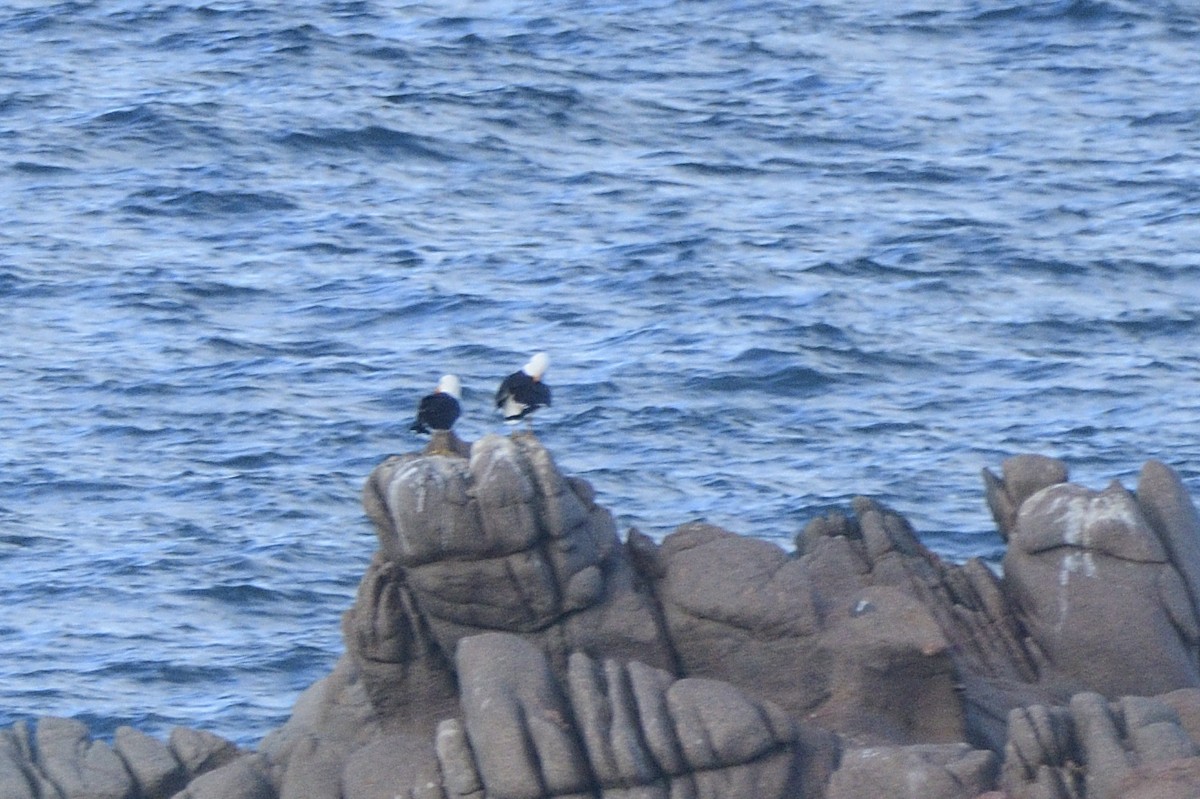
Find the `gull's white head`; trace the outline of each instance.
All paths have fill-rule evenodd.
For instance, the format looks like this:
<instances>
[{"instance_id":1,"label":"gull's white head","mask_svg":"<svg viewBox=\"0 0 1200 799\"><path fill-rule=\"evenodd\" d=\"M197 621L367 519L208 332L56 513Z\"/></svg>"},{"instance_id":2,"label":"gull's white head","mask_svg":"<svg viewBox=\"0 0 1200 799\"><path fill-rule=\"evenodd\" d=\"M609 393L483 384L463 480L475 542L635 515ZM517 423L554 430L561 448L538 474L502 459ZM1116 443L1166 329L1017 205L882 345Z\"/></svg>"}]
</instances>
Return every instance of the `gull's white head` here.
<instances>
[{"instance_id":1,"label":"gull's white head","mask_svg":"<svg viewBox=\"0 0 1200 799\"><path fill-rule=\"evenodd\" d=\"M527 364L523 367L522 371L536 380L540 380L544 374L549 365L549 358L547 354L543 352L539 352L533 356Z\"/></svg>"},{"instance_id":2,"label":"gull's white head","mask_svg":"<svg viewBox=\"0 0 1200 799\"><path fill-rule=\"evenodd\" d=\"M461 401L461 384L460 379L455 375L449 374L444 376L440 379L436 389L438 392L448 394Z\"/></svg>"}]
</instances>

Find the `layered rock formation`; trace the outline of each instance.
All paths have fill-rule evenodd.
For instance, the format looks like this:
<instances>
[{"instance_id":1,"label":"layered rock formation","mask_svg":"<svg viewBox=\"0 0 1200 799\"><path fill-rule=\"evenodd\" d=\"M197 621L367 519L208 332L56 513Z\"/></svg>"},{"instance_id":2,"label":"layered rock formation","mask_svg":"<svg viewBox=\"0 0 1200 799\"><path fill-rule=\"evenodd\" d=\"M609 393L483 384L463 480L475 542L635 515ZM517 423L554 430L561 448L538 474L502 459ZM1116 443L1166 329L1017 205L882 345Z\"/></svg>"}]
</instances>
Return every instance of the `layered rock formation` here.
<instances>
[{"instance_id":1,"label":"layered rock formation","mask_svg":"<svg viewBox=\"0 0 1200 799\"><path fill-rule=\"evenodd\" d=\"M231 742L201 731L177 728L165 743L125 726L117 729L113 745L93 740L85 724L72 719L42 718L31 726L21 722L0 732L0 798L72 799L76 797L128 799L193 795L193 788L208 796L273 796L273 790L260 756L238 750ZM236 783L238 793L226 793L222 786Z\"/></svg>"},{"instance_id":2,"label":"layered rock formation","mask_svg":"<svg viewBox=\"0 0 1200 799\"><path fill-rule=\"evenodd\" d=\"M77 721L46 719L0 732L0 799L33 797L358 799L496 797L843 799L867 796L961 799L984 796L1052 799L1200 796L1200 520L1176 473L1160 463L1147 464L1133 493L1116 484L1098 492L1070 484L1062 462L1026 455L1004 462L1000 476L984 471L987 500L1008 547L1002 577L977 560L950 565L925 548L902 515L867 498L807 525L792 552L706 524L686 524L659 543L631 529L623 540L587 482L564 475L532 435L488 436L470 446L439 433L425 453L388 458L369 477L362 497L380 546L342 623L347 651L333 671L299 698L290 721L249 753L196 731L178 730L166 744L125 729L112 745L92 740Z\"/></svg>"}]
</instances>

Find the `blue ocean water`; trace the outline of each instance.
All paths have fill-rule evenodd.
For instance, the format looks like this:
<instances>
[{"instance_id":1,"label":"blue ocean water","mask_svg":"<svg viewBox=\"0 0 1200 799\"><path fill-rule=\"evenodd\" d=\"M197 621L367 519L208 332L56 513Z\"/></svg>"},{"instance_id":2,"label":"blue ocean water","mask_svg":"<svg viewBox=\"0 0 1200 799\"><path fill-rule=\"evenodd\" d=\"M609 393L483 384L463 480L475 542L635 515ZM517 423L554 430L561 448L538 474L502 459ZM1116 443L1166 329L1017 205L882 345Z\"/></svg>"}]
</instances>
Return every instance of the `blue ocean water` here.
<instances>
[{"instance_id":1,"label":"blue ocean water","mask_svg":"<svg viewBox=\"0 0 1200 799\"><path fill-rule=\"evenodd\" d=\"M342 650L338 622L375 547L358 492L377 461L423 444L406 431L416 402L447 371L465 381L464 438L505 431L488 406L497 382L539 348L550 352L555 403L535 424L564 470L588 478L620 523L658 537L697 517L787 546L806 521L865 493L905 512L931 547L954 560L1002 553L983 500L979 471L1021 451L1064 457L1081 484L1132 483L1146 458L1164 459L1200 496L1200 104L1200 11L1170 0L807 2L713 0L385 3L111 2L0 3L0 727L41 713L80 717L102 736L124 723L161 736L175 723L204 728L251 746L286 718L297 693L327 672Z\"/></svg>"}]
</instances>

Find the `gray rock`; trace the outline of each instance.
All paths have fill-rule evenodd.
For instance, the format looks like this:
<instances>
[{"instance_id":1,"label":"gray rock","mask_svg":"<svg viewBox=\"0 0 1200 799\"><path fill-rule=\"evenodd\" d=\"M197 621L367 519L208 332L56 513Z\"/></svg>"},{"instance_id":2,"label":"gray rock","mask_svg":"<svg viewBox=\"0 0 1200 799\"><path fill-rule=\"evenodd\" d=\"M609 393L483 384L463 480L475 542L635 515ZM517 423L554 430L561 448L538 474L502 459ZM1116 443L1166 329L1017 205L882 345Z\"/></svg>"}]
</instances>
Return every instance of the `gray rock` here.
<instances>
[{"instance_id":1,"label":"gray rock","mask_svg":"<svg viewBox=\"0 0 1200 799\"><path fill-rule=\"evenodd\" d=\"M1010 541L1010 548L1031 555L1066 547L1078 549L1140 563L1164 563L1168 560L1166 551L1146 521L1135 498L1117 482L1098 492L1070 483L1057 484L1039 492L1024 503L1018 515L1016 533Z\"/></svg>"},{"instance_id":2,"label":"gray rock","mask_svg":"<svg viewBox=\"0 0 1200 799\"><path fill-rule=\"evenodd\" d=\"M276 793L269 778L267 769L258 755L244 755L219 767L208 771L191 781L183 791L175 795L175 799L276 799Z\"/></svg>"},{"instance_id":3,"label":"gray rock","mask_svg":"<svg viewBox=\"0 0 1200 799\"><path fill-rule=\"evenodd\" d=\"M1042 797L1053 799L1127 799L1131 796L1163 798L1200 795L1200 773L1197 741L1187 732L1177 707L1193 707L1199 692L1193 689L1158 697L1126 697L1112 704L1096 693L1080 693L1072 698L1068 707L1035 707L1013 710L1010 719L1010 730L1000 779L1008 797L1019 799Z\"/></svg>"},{"instance_id":4,"label":"gray rock","mask_svg":"<svg viewBox=\"0 0 1200 799\"><path fill-rule=\"evenodd\" d=\"M422 730L393 730L385 729L347 756L342 775L339 797L353 797L357 799L394 799L397 795L406 798L417 791L424 795L439 784L434 738L437 729L426 733Z\"/></svg>"},{"instance_id":5,"label":"gray rock","mask_svg":"<svg viewBox=\"0 0 1200 799\"><path fill-rule=\"evenodd\" d=\"M283 775L278 792L281 799L342 799L341 785L346 753L342 747L328 745L316 736L309 735L296 740L289 751L288 766Z\"/></svg>"},{"instance_id":6,"label":"gray rock","mask_svg":"<svg viewBox=\"0 0 1200 799\"><path fill-rule=\"evenodd\" d=\"M556 679L567 679L570 651L597 652L624 662L643 661L668 672L729 682L759 699L778 703L794 716L809 714L834 729L885 744L957 740L968 734L1001 744L1007 708L1028 700L1018 681L1036 679L1037 665L1012 621L1010 607L994 575L976 562L961 569L945 565L926 549L903 517L867 500L855 500L855 518L836 516L806 532L803 557L791 557L777 546L704 525L685 525L658 546L633 530L624 548L616 543L610 515L597 507L587 483L563 477L535 438L525 436L484 438L475 444L470 461L448 457L390 459L375 470L364 492L364 503L382 544L346 623L348 649L366 683L371 703L386 718L428 713L415 684L442 685L429 693L447 698L454 667L444 655L465 638L494 628L519 633L547 654ZM966 666L971 680L956 678Z\"/></svg>"},{"instance_id":7,"label":"gray rock","mask_svg":"<svg viewBox=\"0 0 1200 799\"><path fill-rule=\"evenodd\" d=\"M890 586L869 586L848 597L842 613L832 617L821 642L830 654L830 698L810 717L826 722L856 743L909 743L962 741L965 737L964 717L955 666L947 639L928 607L901 589Z\"/></svg>"},{"instance_id":8,"label":"gray rock","mask_svg":"<svg viewBox=\"0 0 1200 799\"><path fill-rule=\"evenodd\" d=\"M221 767L241 757L243 753L230 741L209 732L182 727L175 727L169 735L168 745L173 755L183 767L190 781L198 776Z\"/></svg>"},{"instance_id":9,"label":"gray rock","mask_svg":"<svg viewBox=\"0 0 1200 799\"><path fill-rule=\"evenodd\" d=\"M356 603L343 618L343 631L349 653L368 699L379 714L386 716L401 710L409 713L416 703L430 708L430 717L444 715L444 708L454 706L456 700L452 666L429 628L428 620L406 583L404 569L384 559L377 553L360 584Z\"/></svg>"},{"instance_id":10,"label":"gray rock","mask_svg":"<svg viewBox=\"0 0 1200 799\"><path fill-rule=\"evenodd\" d=\"M817 707L829 693L828 654L821 650L821 624L807 567L770 542L743 537L709 525L696 524L683 526L666 538L661 549L666 574L656 589L683 673L724 680L778 703L796 715Z\"/></svg>"},{"instance_id":11,"label":"gray rock","mask_svg":"<svg viewBox=\"0 0 1200 799\"><path fill-rule=\"evenodd\" d=\"M729 797L777 797L781 799L796 796L802 788L795 753L777 750L749 764L728 766L722 769L699 771L690 775L696 796L717 799ZM672 789L681 782L687 784L683 779L672 782Z\"/></svg>"},{"instance_id":12,"label":"gray rock","mask_svg":"<svg viewBox=\"0 0 1200 799\"><path fill-rule=\"evenodd\" d=\"M1123 779L1115 788L1114 795L1124 799L1200 799L1200 757L1187 758L1160 762L1137 768Z\"/></svg>"},{"instance_id":13,"label":"gray rock","mask_svg":"<svg viewBox=\"0 0 1200 799\"><path fill-rule=\"evenodd\" d=\"M788 716L775 706L748 701L743 693L728 683L709 679L685 678L673 683L667 690L667 704L688 770L698 772L743 764L761 758L780 746L781 742L790 743L796 739L794 724Z\"/></svg>"},{"instance_id":14,"label":"gray rock","mask_svg":"<svg viewBox=\"0 0 1200 799\"><path fill-rule=\"evenodd\" d=\"M920 544L915 533L902 516L875 502L860 497L854 501L854 517L836 513L810 523L797 541L801 562L807 565L824 628L822 650L827 661L818 674L837 674L837 681L827 679L828 695L810 717L848 736L858 745L909 744L967 740L997 750L1003 747L1008 710L1044 699L1039 662L1015 616L1012 604L996 576L976 559L957 567L946 563ZM886 598L870 596L872 591L887 591Z\"/></svg>"},{"instance_id":15,"label":"gray rock","mask_svg":"<svg viewBox=\"0 0 1200 799\"><path fill-rule=\"evenodd\" d=\"M626 666L630 687L643 740L660 772L671 777L686 774L687 766L666 700L667 692L674 679L670 674L633 661Z\"/></svg>"},{"instance_id":16,"label":"gray rock","mask_svg":"<svg viewBox=\"0 0 1200 799\"><path fill-rule=\"evenodd\" d=\"M18 729L0 730L0 799L38 799L39 793L36 787L37 782L27 755L27 746L18 740Z\"/></svg>"},{"instance_id":17,"label":"gray rock","mask_svg":"<svg viewBox=\"0 0 1200 799\"><path fill-rule=\"evenodd\" d=\"M438 760L440 764L445 794L451 797L483 797L483 784L468 741L465 729L459 719L447 719L439 724L435 743Z\"/></svg>"},{"instance_id":18,"label":"gray rock","mask_svg":"<svg viewBox=\"0 0 1200 799\"><path fill-rule=\"evenodd\" d=\"M287 724L266 737L258 749L271 764L273 781L284 799L339 799L343 796L353 796L357 799L387 799L406 794L436 762L432 743L439 713L453 712L458 701L446 706L440 698L410 694L404 685L396 684L397 694L412 698L407 713L382 716L369 697L357 660L348 654L339 660L333 672L302 694Z\"/></svg>"},{"instance_id":19,"label":"gray rock","mask_svg":"<svg viewBox=\"0 0 1200 799\"><path fill-rule=\"evenodd\" d=\"M1111 714L1107 701L1097 693L1081 693L1071 699L1070 709L1082 762L1086 767L1086 795L1092 799L1116 799L1115 787L1130 771L1135 761L1127 752L1118 730L1118 724Z\"/></svg>"},{"instance_id":20,"label":"gray rock","mask_svg":"<svg viewBox=\"0 0 1200 799\"><path fill-rule=\"evenodd\" d=\"M651 753L643 744L638 721L638 709L626 671L612 660L599 665L581 653L574 653L570 659L567 684L577 727L596 782L604 789L652 784L664 776Z\"/></svg>"},{"instance_id":21,"label":"gray rock","mask_svg":"<svg viewBox=\"0 0 1200 799\"><path fill-rule=\"evenodd\" d=\"M839 769L832 776L825 799L861 799L865 797L887 797L891 799L972 799L987 790L994 784L998 760L993 752L973 749L965 743L937 745L918 745L903 747L873 747L847 750L843 755Z\"/></svg>"},{"instance_id":22,"label":"gray rock","mask_svg":"<svg viewBox=\"0 0 1200 799\"><path fill-rule=\"evenodd\" d=\"M463 440L452 430L444 431L436 430L431 433L430 439L422 453L426 455L451 455L469 459L471 446L469 442Z\"/></svg>"},{"instance_id":23,"label":"gray rock","mask_svg":"<svg viewBox=\"0 0 1200 799\"><path fill-rule=\"evenodd\" d=\"M831 739L805 735L800 726L777 706L756 701L724 682L692 678L679 680L643 664L597 663L579 653L571 655L567 678L560 683L544 654L529 642L513 635L486 634L462 640L457 659L462 688L463 723L445 721L439 729L438 751L445 796L554 797L565 795L617 797L736 796L799 799L805 774L827 774L834 750Z\"/></svg>"},{"instance_id":24,"label":"gray rock","mask_svg":"<svg viewBox=\"0 0 1200 799\"><path fill-rule=\"evenodd\" d=\"M536 538L536 529L527 511L533 488L523 481L515 464L509 461L503 467L490 464L495 482L488 496L496 499L491 512L501 517L482 528L478 503L472 496L469 462L460 458L431 456L407 459L397 468L387 488L386 505L395 538L380 536L381 550L389 559L409 568L449 558L495 558L527 549Z\"/></svg>"},{"instance_id":25,"label":"gray rock","mask_svg":"<svg viewBox=\"0 0 1200 799\"><path fill-rule=\"evenodd\" d=\"M374 566L377 586L361 592L351 617L357 640L353 649L366 661L396 663L406 660L404 644L417 641L417 651L453 652L460 638L491 630L518 631L540 641L561 673L570 649L616 651L658 665L671 665L673 657L649 597L638 583L616 533L611 513L594 503L594 494L583 480L564 478L538 439L528 435L486 436L473 444L470 460L450 456L391 458L374 471L364 490L364 504L379 536L381 557ZM394 670L367 677L386 686L396 684ZM429 637L432 647L419 643Z\"/></svg>"},{"instance_id":26,"label":"gray rock","mask_svg":"<svg viewBox=\"0 0 1200 799\"><path fill-rule=\"evenodd\" d=\"M1181 576L1188 600L1188 609L1178 612L1184 619L1182 623L1185 628L1192 631L1200 629L1200 517L1179 476L1165 464L1153 460L1146 463L1140 473L1136 491L1138 504L1167 552L1169 560Z\"/></svg>"},{"instance_id":27,"label":"gray rock","mask_svg":"<svg viewBox=\"0 0 1200 799\"><path fill-rule=\"evenodd\" d=\"M135 787L132 779L121 760L109 745L92 739L86 725L75 719L44 717L37 720L35 736L38 766L49 782L68 799L135 799Z\"/></svg>"},{"instance_id":28,"label":"gray rock","mask_svg":"<svg viewBox=\"0 0 1200 799\"><path fill-rule=\"evenodd\" d=\"M1001 782L1011 794L1029 793L1031 787L1036 784L1058 787L1075 779L1077 757L1073 725L1066 708L1037 705L1026 708L1014 708L1009 715L1008 739L1005 745Z\"/></svg>"},{"instance_id":29,"label":"gray rock","mask_svg":"<svg viewBox=\"0 0 1200 799\"><path fill-rule=\"evenodd\" d=\"M166 744L128 726L120 726L115 732L114 749L125 764L134 781L139 796L144 797L170 796L183 788L187 777L182 765L174 756Z\"/></svg>"},{"instance_id":30,"label":"gray rock","mask_svg":"<svg viewBox=\"0 0 1200 799\"><path fill-rule=\"evenodd\" d=\"M1125 734L1133 750L1137 762L1141 764L1172 760L1196 756L1200 751L1184 729L1178 714L1173 707L1164 700L1154 697L1125 697L1120 701L1125 729Z\"/></svg>"},{"instance_id":31,"label":"gray rock","mask_svg":"<svg viewBox=\"0 0 1200 799\"><path fill-rule=\"evenodd\" d=\"M1002 478L997 477L985 468L982 473L986 491L986 500L1002 538L1007 541L1014 530L1018 511L1025 500L1044 488L1068 481L1067 467L1059 460L1037 455L1025 454L1006 459L1002 464Z\"/></svg>"},{"instance_id":32,"label":"gray rock","mask_svg":"<svg viewBox=\"0 0 1200 799\"><path fill-rule=\"evenodd\" d=\"M485 634L462 640L456 654L465 727L470 738L481 781L490 795L518 797L554 796L587 792L593 783L585 755L579 745L568 706L542 652L522 638L500 634Z\"/></svg>"},{"instance_id":33,"label":"gray rock","mask_svg":"<svg viewBox=\"0 0 1200 799\"><path fill-rule=\"evenodd\" d=\"M1192 741L1200 743L1200 689L1182 689L1161 695L1157 699L1170 707L1179 721L1181 727Z\"/></svg>"},{"instance_id":34,"label":"gray rock","mask_svg":"<svg viewBox=\"0 0 1200 799\"><path fill-rule=\"evenodd\" d=\"M1099 493L1066 483L1048 487L1023 502L1004 562L1006 588L1017 604L1019 618L1053 667L1077 680L1081 687L1112 697L1128 694L1153 694L1200 685L1200 672L1196 660L1196 632L1186 586L1133 496L1116 484ZM1115 635L1112 620L1121 619L1120 633Z\"/></svg>"},{"instance_id":35,"label":"gray rock","mask_svg":"<svg viewBox=\"0 0 1200 799\"><path fill-rule=\"evenodd\" d=\"M360 586L356 603L342 620L347 646L345 688L302 703L307 708L264 746L282 774L283 791L290 796L313 775L320 784L332 785L339 768L343 791L385 796L388 788L424 772L434 753L437 723L458 708L456 667L449 655L459 640L496 627L519 632L549 655L557 674L565 674L568 652L577 648L643 658L658 666L675 662L651 594L626 560L609 513L595 504L594 493L585 481L563 477L535 438L524 435L512 438L486 437L475 445L472 458L403 456L388 459L371 474L362 497L380 540L380 548ZM409 752L404 763L386 773L374 751L382 747ZM365 696L368 721L356 710L351 696ZM331 734L329 725L342 717L353 724L337 723L339 731ZM353 732L354 724L366 732L364 740Z\"/></svg>"}]
</instances>

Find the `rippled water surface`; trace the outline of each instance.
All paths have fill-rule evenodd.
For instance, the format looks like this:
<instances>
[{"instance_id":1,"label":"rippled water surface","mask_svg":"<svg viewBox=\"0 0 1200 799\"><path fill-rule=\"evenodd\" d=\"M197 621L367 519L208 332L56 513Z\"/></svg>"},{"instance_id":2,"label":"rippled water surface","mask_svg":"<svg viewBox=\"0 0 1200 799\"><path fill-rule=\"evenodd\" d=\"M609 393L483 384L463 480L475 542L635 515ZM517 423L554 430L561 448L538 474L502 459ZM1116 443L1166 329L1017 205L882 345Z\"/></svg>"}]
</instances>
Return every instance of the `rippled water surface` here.
<instances>
[{"instance_id":1,"label":"rippled water surface","mask_svg":"<svg viewBox=\"0 0 1200 799\"><path fill-rule=\"evenodd\" d=\"M867 493L906 513L932 548L954 560L1002 552L981 496L980 469L1027 450L1066 458L1078 483L1132 482L1146 458L1163 459L1200 490L1200 274L1200 11L1174 2L704 2L247 3L0 3L0 606L0 727L37 714L80 716L102 736L125 722L157 735L182 722L252 744L286 718L297 692L327 672L342 649L337 623L375 546L357 492L378 460L422 445L406 429L416 402L447 371L465 381L464 438L505 430L488 408L498 380L538 348L551 352L555 403L535 425L563 469L590 479L619 522L658 537L697 517L787 546L806 520Z\"/></svg>"}]
</instances>

